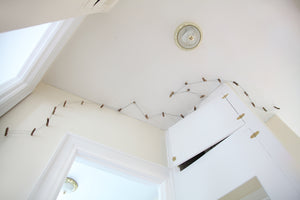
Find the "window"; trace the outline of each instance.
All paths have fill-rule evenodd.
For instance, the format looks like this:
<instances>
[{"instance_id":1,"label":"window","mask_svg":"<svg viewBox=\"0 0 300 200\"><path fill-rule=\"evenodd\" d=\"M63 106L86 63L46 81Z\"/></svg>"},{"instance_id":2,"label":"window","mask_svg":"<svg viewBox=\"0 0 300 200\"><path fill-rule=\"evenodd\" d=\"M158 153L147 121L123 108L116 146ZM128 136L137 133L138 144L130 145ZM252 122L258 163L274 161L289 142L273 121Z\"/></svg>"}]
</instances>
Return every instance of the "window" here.
<instances>
[{"instance_id":1,"label":"window","mask_svg":"<svg viewBox=\"0 0 300 200\"><path fill-rule=\"evenodd\" d=\"M1 85L12 79L17 77L21 72L23 68L26 68L26 63L31 56L33 56L35 50L39 45L43 38L43 37L48 31L52 23L43 24L35 26L21 29L2 33L0 33L0 85Z\"/></svg>"},{"instance_id":2,"label":"window","mask_svg":"<svg viewBox=\"0 0 300 200\"><path fill-rule=\"evenodd\" d=\"M117 171L117 170L104 167L90 161L84 159L78 156L73 163L71 168L67 176L73 179L78 183L78 187L75 191L71 192L72 191L66 192L63 187L56 200L80 200L84 199L95 200L101 199L110 200L154 200L159 199L158 195L158 191L159 187L153 183L149 183L143 180L137 178Z\"/></svg>"}]
</instances>

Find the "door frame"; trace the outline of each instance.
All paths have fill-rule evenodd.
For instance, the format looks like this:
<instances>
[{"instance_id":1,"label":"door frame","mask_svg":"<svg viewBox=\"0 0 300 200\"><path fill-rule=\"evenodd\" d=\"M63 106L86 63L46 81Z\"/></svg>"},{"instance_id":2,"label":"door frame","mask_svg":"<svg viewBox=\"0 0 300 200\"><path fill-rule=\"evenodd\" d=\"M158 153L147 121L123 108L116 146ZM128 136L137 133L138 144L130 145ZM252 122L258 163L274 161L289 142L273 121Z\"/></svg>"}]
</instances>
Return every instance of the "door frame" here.
<instances>
[{"instance_id":1,"label":"door frame","mask_svg":"<svg viewBox=\"0 0 300 200\"><path fill-rule=\"evenodd\" d=\"M112 169L138 179L158 185L159 196L159 200L171 200L174 196L171 177L171 170L164 166L148 161L144 160L122 152L80 136L68 132L63 138L54 154L50 160L47 166L38 180L29 196L29 200L53 200L57 197L67 175L76 157L80 157L87 160L95 163L107 168Z\"/></svg>"}]
</instances>

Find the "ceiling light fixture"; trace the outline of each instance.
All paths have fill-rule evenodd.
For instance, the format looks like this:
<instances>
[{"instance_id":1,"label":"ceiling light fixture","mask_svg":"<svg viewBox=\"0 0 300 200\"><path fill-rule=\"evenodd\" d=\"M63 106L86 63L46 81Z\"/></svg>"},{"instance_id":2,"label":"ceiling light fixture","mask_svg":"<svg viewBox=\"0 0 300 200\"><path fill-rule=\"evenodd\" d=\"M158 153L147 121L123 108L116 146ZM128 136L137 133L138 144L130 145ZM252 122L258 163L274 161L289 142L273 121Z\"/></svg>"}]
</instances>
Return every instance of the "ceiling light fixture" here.
<instances>
[{"instance_id":1,"label":"ceiling light fixture","mask_svg":"<svg viewBox=\"0 0 300 200\"><path fill-rule=\"evenodd\" d=\"M175 41L178 47L182 49L189 50L196 48L199 44L202 38L202 35L200 29L196 24L188 22L182 24L176 29L175 34Z\"/></svg>"},{"instance_id":2,"label":"ceiling light fixture","mask_svg":"<svg viewBox=\"0 0 300 200\"><path fill-rule=\"evenodd\" d=\"M78 189L78 185L77 183L73 178L67 177L65 180L65 181L62 188L63 192L63 194L70 193L76 191L77 187Z\"/></svg>"}]
</instances>

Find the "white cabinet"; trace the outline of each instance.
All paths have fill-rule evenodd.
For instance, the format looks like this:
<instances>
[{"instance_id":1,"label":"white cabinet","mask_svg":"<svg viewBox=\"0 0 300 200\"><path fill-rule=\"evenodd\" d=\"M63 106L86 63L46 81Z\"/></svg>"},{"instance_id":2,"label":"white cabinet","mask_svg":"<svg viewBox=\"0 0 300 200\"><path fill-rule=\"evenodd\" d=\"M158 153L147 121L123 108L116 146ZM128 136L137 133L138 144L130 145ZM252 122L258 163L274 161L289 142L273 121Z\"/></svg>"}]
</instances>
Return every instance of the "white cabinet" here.
<instances>
[{"instance_id":1,"label":"white cabinet","mask_svg":"<svg viewBox=\"0 0 300 200\"><path fill-rule=\"evenodd\" d=\"M179 122L169 129L166 136L169 166L172 168L175 197L176 200L192 200L197 199L214 200L221 197L253 177L257 177L267 193L272 200L281 199L297 200L300 199L300 175L299 171L295 170L295 162L286 151L269 130L250 110L236 95L228 86L222 85L202 103L198 110ZM177 166L188 160L199 153L220 141L229 135L231 135L181 172ZM259 131L258 136L252 139L250 137L255 131ZM244 118L236 119L243 114ZM222 98L225 94L229 94L226 98Z\"/></svg>"},{"instance_id":2,"label":"white cabinet","mask_svg":"<svg viewBox=\"0 0 300 200\"><path fill-rule=\"evenodd\" d=\"M220 95L215 98L201 104L197 111L194 112L189 115L183 120L179 121L178 123L173 126L169 128L168 132L169 142L169 152L172 158L172 162L170 162L173 167L182 163L206 149L224 138L232 133L239 128L244 125L243 120L237 120L239 115L225 98L221 98L225 95Z\"/></svg>"},{"instance_id":3,"label":"white cabinet","mask_svg":"<svg viewBox=\"0 0 300 200\"><path fill-rule=\"evenodd\" d=\"M293 200L300 200L299 196L280 168L278 168L269 155L264 149L260 142L248 139L251 133L247 127L244 127L236 132L183 171L177 171L174 175L174 183L176 200L197 200L201 199L210 200L215 200L220 198L226 194L252 178L257 177L264 189L272 200L280 200L284 199Z\"/></svg>"}]
</instances>

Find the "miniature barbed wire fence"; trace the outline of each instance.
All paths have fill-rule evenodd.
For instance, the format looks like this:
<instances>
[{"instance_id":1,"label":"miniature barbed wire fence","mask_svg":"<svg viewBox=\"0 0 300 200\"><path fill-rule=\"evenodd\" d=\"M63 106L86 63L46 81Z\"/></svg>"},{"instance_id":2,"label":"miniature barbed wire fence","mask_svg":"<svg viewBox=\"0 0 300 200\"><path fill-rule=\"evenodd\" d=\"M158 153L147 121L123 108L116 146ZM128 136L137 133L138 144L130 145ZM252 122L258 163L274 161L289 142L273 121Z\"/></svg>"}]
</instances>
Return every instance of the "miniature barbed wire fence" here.
<instances>
[{"instance_id":1,"label":"miniature barbed wire fence","mask_svg":"<svg viewBox=\"0 0 300 200\"><path fill-rule=\"evenodd\" d=\"M267 109L267 107L265 106L258 106L253 100L250 96L248 92L238 83L236 81L222 80L218 78L219 79L208 80L203 77L201 81L191 82L192 83L185 82L184 85L177 90L176 91L172 91L169 96L170 98L178 94L181 94L186 93L196 95L202 98L206 97L207 95L195 92L191 90L188 86L210 82L215 82L220 84L225 83L231 83L242 91L246 98L248 98L249 101L253 108L266 112L268 112L268 110L277 109L277 110L281 109L279 107L274 105L271 107ZM212 93L218 86L211 92Z\"/></svg>"},{"instance_id":2,"label":"miniature barbed wire fence","mask_svg":"<svg viewBox=\"0 0 300 200\"><path fill-rule=\"evenodd\" d=\"M65 108L67 104L69 105L74 104L78 104L82 105L87 104L92 104L96 105L101 110L104 106L110 109L121 113L128 108L132 106L135 106L141 115L147 120L159 117L165 118L168 117L184 118L186 114L187 115L197 110L197 106L196 105L188 112L184 115L180 113L181 114L175 114L164 112L149 115L151 114L146 113L136 101L133 101L122 107L118 108L110 106L111 105L98 104L90 102L80 101L70 101L66 100L54 106L52 111L47 117L45 122L38 127L34 127L33 129L29 130L16 130L12 129L11 131L9 127L7 127L0 132L4 132L4 136L8 136L8 134L12 135L17 134L24 134L28 135L33 136L41 129L49 126L50 121L55 114L59 107ZM219 87L220 84L225 83L231 83L240 89L243 93L249 100L249 101L254 108L261 110L265 112L269 112L269 107L268 109L264 106L257 106L254 102L250 96L242 86L235 81L231 81L218 79L208 80L203 77L202 80L194 82L185 82L182 87L170 93L169 98L175 97L176 95L185 93L195 95L200 97L200 103L215 90ZM213 82L220 83L214 89L207 94L204 94L193 91L188 87L194 85L199 85L204 84L209 82ZM275 109L281 109L276 106L271 106Z\"/></svg>"}]
</instances>

